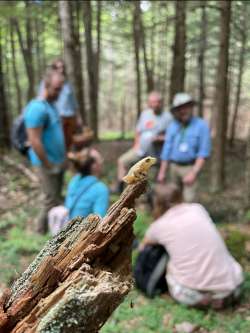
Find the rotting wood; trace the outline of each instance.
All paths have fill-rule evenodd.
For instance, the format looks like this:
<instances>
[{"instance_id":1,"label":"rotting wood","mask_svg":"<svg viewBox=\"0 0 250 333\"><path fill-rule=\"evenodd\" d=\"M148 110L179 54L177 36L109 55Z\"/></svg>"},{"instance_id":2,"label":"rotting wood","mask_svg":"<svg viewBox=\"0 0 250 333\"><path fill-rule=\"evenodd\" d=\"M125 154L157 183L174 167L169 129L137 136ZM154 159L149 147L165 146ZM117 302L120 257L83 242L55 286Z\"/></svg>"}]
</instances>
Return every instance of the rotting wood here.
<instances>
[{"instance_id":1,"label":"rotting wood","mask_svg":"<svg viewBox=\"0 0 250 333\"><path fill-rule=\"evenodd\" d=\"M133 222L137 216L134 207L135 201L146 189L147 181L143 180L127 187L117 202L111 206L106 216L102 219L95 215L91 215L85 219L80 217L72 220L63 231L48 242L25 272L13 285L10 292L6 292L0 300L0 333L10 333L86 332L98 332L113 311L122 301L132 287L131 268L131 248L133 237Z\"/></svg>"}]
</instances>

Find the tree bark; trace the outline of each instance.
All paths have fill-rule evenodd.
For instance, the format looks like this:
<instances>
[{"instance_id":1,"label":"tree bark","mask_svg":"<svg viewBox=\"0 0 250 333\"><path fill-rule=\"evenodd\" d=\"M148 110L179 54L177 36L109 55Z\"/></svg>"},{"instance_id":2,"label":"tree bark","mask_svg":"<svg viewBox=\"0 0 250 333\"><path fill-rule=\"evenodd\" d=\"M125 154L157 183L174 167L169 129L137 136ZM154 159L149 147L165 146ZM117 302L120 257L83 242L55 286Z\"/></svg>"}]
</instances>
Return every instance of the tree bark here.
<instances>
[{"instance_id":1,"label":"tree bark","mask_svg":"<svg viewBox=\"0 0 250 333\"><path fill-rule=\"evenodd\" d=\"M214 191L222 190L225 180L225 155L226 141L228 117L228 75L229 53L230 27L231 5L231 1L220 1L221 10L220 25L220 42L219 59L217 73L216 83L215 110L215 135L212 171L212 186Z\"/></svg>"},{"instance_id":2,"label":"tree bark","mask_svg":"<svg viewBox=\"0 0 250 333\"><path fill-rule=\"evenodd\" d=\"M10 38L11 44L12 62L12 67L14 79L15 88L16 92L17 109L17 113L21 113L22 109L22 95L19 80L19 74L17 69L16 58L16 49L15 44L14 31L11 19L10 21Z\"/></svg>"},{"instance_id":3,"label":"tree bark","mask_svg":"<svg viewBox=\"0 0 250 333\"><path fill-rule=\"evenodd\" d=\"M10 135L9 120L7 104L5 87L4 82L5 82L3 68L3 52L1 42L0 44L0 102L1 100L0 107L0 149L3 150L10 147ZM0 37L2 37L1 30L0 28Z\"/></svg>"},{"instance_id":4,"label":"tree bark","mask_svg":"<svg viewBox=\"0 0 250 333\"><path fill-rule=\"evenodd\" d=\"M61 24L62 34L64 42L65 56L65 60L67 69L67 73L75 91L79 107L79 112L84 123L86 123L86 118L84 98L84 91L82 75L82 68L80 46L79 35L76 34L74 30L73 20L72 3L68 1L59 1L59 13Z\"/></svg>"},{"instance_id":5,"label":"tree bark","mask_svg":"<svg viewBox=\"0 0 250 333\"><path fill-rule=\"evenodd\" d=\"M185 63L186 41L186 2L177 0L175 3L175 16L176 14L175 23L175 36L173 50L173 58L171 75L170 92L170 103L171 105L174 95L178 92L183 92L185 84Z\"/></svg>"},{"instance_id":6,"label":"tree bark","mask_svg":"<svg viewBox=\"0 0 250 333\"><path fill-rule=\"evenodd\" d=\"M245 179L246 188L245 205L246 209L249 209L250 205L250 130L249 128L248 139L247 137L246 154L246 162Z\"/></svg>"},{"instance_id":7,"label":"tree bark","mask_svg":"<svg viewBox=\"0 0 250 333\"><path fill-rule=\"evenodd\" d=\"M154 82L152 66L149 65L149 61L147 56L146 41L145 31L144 27L143 20L141 13L140 5L139 4L138 15L139 15L140 29L141 43L143 51L144 65L146 77L147 91L148 93L154 90ZM153 45L153 41L151 41L152 43Z\"/></svg>"},{"instance_id":8,"label":"tree bark","mask_svg":"<svg viewBox=\"0 0 250 333\"><path fill-rule=\"evenodd\" d=\"M95 138L98 138L98 98L99 76L99 68L100 46L101 19L101 5L97 2L97 37L97 48L95 52L93 44L92 27L92 8L91 1L87 0L83 2L83 18L85 31L86 49L87 66L89 86L89 94L90 112L89 110L90 118L90 124L94 132Z\"/></svg>"},{"instance_id":9,"label":"tree bark","mask_svg":"<svg viewBox=\"0 0 250 333\"><path fill-rule=\"evenodd\" d=\"M241 94L242 82L243 72L245 64L246 43L247 41L247 31L246 27L247 17L246 4L244 7L245 10L243 14L244 16L241 29L241 44L239 62L239 68L237 81L236 96L235 101L231 126L230 133L230 146L233 147L234 140L235 136L236 125L239 107Z\"/></svg>"},{"instance_id":10,"label":"tree bark","mask_svg":"<svg viewBox=\"0 0 250 333\"><path fill-rule=\"evenodd\" d=\"M37 69L36 72L37 82L40 82L45 68L43 68L42 61L42 50L40 41L41 33L41 29L40 20L38 19L34 21L35 35L35 39L34 41L36 53L36 65Z\"/></svg>"},{"instance_id":11,"label":"tree bark","mask_svg":"<svg viewBox=\"0 0 250 333\"><path fill-rule=\"evenodd\" d=\"M201 1L201 9L202 13L201 15L200 28L201 32L200 35L200 44L198 61L199 75L199 96L198 115L203 118L203 104L205 96L205 82L204 77L205 63L204 65L205 59L205 55L207 44L207 21L206 4L206 0L202 0L204 1Z\"/></svg>"},{"instance_id":12,"label":"tree bark","mask_svg":"<svg viewBox=\"0 0 250 333\"><path fill-rule=\"evenodd\" d=\"M145 191L148 181L142 181L126 187L119 200L110 209L104 219L92 214L85 219L78 217L72 220L61 233L48 242L33 262L23 274L13 285L11 290L6 290L0 301L0 333L10 333L37 332L35 333L56 332L66 333L73 332L98 332L113 311L122 301L132 287L131 270L131 249L133 237L133 222L136 218L136 213L134 207L135 199Z\"/></svg>"},{"instance_id":13,"label":"tree bark","mask_svg":"<svg viewBox=\"0 0 250 333\"><path fill-rule=\"evenodd\" d=\"M30 15L30 6L29 1L26 1L25 3L27 11L26 22L26 43L22 35L18 21L15 19L12 20L13 24L15 27L17 32L19 43L22 53L24 61L26 71L28 79L28 87L27 98L28 100L32 99L35 95L35 84L34 73L33 62L32 49L33 41L31 32L32 32L31 22Z\"/></svg>"},{"instance_id":14,"label":"tree bark","mask_svg":"<svg viewBox=\"0 0 250 333\"><path fill-rule=\"evenodd\" d=\"M136 1L134 2L133 21L133 37L134 43L135 59L136 79L136 93L137 113L137 118L139 118L141 111L141 82L140 61L140 53L141 37L140 30L141 32L140 21L140 1Z\"/></svg>"}]
</instances>

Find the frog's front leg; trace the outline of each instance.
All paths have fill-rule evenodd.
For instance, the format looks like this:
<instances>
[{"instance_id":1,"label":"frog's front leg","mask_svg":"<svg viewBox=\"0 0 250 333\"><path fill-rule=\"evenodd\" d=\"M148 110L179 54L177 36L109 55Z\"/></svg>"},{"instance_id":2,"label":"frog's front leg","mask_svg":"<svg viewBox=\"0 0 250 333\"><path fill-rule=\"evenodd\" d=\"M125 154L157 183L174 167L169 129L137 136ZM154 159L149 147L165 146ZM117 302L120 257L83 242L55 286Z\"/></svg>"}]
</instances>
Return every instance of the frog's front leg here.
<instances>
[{"instance_id":1,"label":"frog's front leg","mask_svg":"<svg viewBox=\"0 0 250 333\"><path fill-rule=\"evenodd\" d=\"M145 171L140 170L136 170L135 172L134 170L134 176L136 180L141 180L145 178L146 178L147 174Z\"/></svg>"}]
</instances>

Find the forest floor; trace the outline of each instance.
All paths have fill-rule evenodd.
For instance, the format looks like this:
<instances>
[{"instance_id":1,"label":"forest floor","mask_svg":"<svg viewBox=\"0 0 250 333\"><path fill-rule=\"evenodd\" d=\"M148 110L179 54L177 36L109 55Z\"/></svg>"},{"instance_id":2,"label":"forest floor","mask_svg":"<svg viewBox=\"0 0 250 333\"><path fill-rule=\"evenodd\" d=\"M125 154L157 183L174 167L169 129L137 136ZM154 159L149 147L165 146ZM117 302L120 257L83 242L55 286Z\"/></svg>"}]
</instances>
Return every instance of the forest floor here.
<instances>
[{"instance_id":1,"label":"forest floor","mask_svg":"<svg viewBox=\"0 0 250 333\"><path fill-rule=\"evenodd\" d=\"M220 312L210 310L206 312L178 305L167 296L148 299L136 290L132 291L114 313L102 329L101 333L151 333L155 332L160 333L185 332L178 324L187 322L193 324L193 332L234 333L250 333L250 213L244 209L244 146L238 143L234 150L228 151L226 168L227 174L227 182L225 190L219 194L211 194L209 190L210 178L210 168L209 163L200 178L200 200L207 208L225 239L232 253L242 264L246 273L246 281L244 287L244 298L238 307ZM41 198L38 184L32 181L17 168L20 162L27 163L18 155L13 153L7 156L14 162L14 166L4 160L0 160L0 292L6 286L10 285L30 263L50 236L39 236L33 232L33 223L36 216ZM103 142L97 146L107 161L104 172L106 181L109 185L114 181L115 169L115 161L118 155L130 145L130 141ZM137 238L141 239L148 226L152 221L152 217L146 206L140 204L137 209L138 216L134 226L134 231ZM72 174L66 173L66 183L70 178ZM137 254L135 250L133 257L133 261ZM113 201L117 197L112 197Z\"/></svg>"}]
</instances>

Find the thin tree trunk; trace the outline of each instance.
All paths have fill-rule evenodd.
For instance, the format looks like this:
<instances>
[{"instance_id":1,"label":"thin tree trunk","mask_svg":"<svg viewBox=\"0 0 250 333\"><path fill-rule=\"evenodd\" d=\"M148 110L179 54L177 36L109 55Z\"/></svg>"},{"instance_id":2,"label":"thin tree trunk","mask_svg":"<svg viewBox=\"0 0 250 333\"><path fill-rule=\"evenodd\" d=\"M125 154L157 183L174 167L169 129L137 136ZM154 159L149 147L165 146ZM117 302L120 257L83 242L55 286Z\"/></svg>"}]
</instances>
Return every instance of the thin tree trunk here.
<instances>
[{"instance_id":1,"label":"thin tree trunk","mask_svg":"<svg viewBox=\"0 0 250 333\"><path fill-rule=\"evenodd\" d=\"M126 108L125 99L123 98L121 102L121 119L120 123L121 133L121 139L124 139L125 137L126 121Z\"/></svg>"},{"instance_id":2,"label":"thin tree trunk","mask_svg":"<svg viewBox=\"0 0 250 333\"><path fill-rule=\"evenodd\" d=\"M246 164L245 177L246 191L245 202L245 206L248 210L250 206L250 127L249 129L247 141L246 150Z\"/></svg>"},{"instance_id":3,"label":"thin tree trunk","mask_svg":"<svg viewBox=\"0 0 250 333\"><path fill-rule=\"evenodd\" d=\"M32 99L35 95L35 77L34 62L32 48L33 50L33 37L32 33L33 31L33 27L31 15L31 5L29 0L26 0L25 3L27 16L26 17L26 64L28 77L29 81L28 88L28 100Z\"/></svg>"},{"instance_id":4,"label":"thin tree trunk","mask_svg":"<svg viewBox=\"0 0 250 333\"><path fill-rule=\"evenodd\" d=\"M9 121L7 104L5 86L5 82L3 68L3 54L2 45L0 42L0 102L1 100L0 107L0 149L3 150L10 147L10 138ZM2 32L0 29L0 37L2 37Z\"/></svg>"},{"instance_id":5,"label":"thin tree trunk","mask_svg":"<svg viewBox=\"0 0 250 333\"><path fill-rule=\"evenodd\" d=\"M239 65L239 69L237 81L236 94L235 102L233 112L233 116L231 125L230 136L230 146L233 147L233 145L235 137L236 124L238 113L240 101L242 82L243 72L245 64L246 43L247 42L246 23L247 18L246 11L244 13L244 19L241 32L241 38L242 36L240 52Z\"/></svg>"},{"instance_id":6,"label":"thin tree trunk","mask_svg":"<svg viewBox=\"0 0 250 333\"><path fill-rule=\"evenodd\" d=\"M204 1L201 1L201 8L202 12L201 16L200 27L201 32L200 37L200 44L198 61L199 75L199 96L198 115L203 118L203 113L204 113L203 109L203 105L205 96L205 82L204 77L205 63L204 65L205 57L205 53L207 45L207 21L206 4L206 0L202 0Z\"/></svg>"},{"instance_id":7,"label":"thin tree trunk","mask_svg":"<svg viewBox=\"0 0 250 333\"><path fill-rule=\"evenodd\" d=\"M11 44L12 62L12 67L14 79L15 88L16 92L17 109L17 113L21 113L22 109L22 95L19 80L19 74L17 69L16 58L16 52L14 31L13 26L11 20L10 23L10 36Z\"/></svg>"},{"instance_id":8,"label":"thin tree trunk","mask_svg":"<svg viewBox=\"0 0 250 333\"><path fill-rule=\"evenodd\" d=\"M89 86L89 97L90 109L89 114L90 124L94 132L96 138L98 138L98 85L99 77L95 77L98 75L97 70L99 71L99 59L98 46L97 48L97 52L94 51L92 33L92 9L91 2L88 0L83 2L83 18L85 31L86 49L87 66ZM100 41L98 41L100 37L100 29L99 32L99 37L97 37L97 43L100 48ZM98 6L99 10L100 10L99 4ZM98 66L98 68L95 67Z\"/></svg>"},{"instance_id":9,"label":"thin tree trunk","mask_svg":"<svg viewBox=\"0 0 250 333\"><path fill-rule=\"evenodd\" d=\"M146 42L145 31L142 17L141 12L140 6L139 5L138 14L139 16L140 28L141 44L143 51L144 64L146 77L147 90L148 94L149 92L154 90L154 81L152 68L150 68L149 61L147 55Z\"/></svg>"},{"instance_id":10,"label":"thin tree trunk","mask_svg":"<svg viewBox=\"0 0 250 333\"><path fill-rule=\"evenodd\" d=\"M220 25L220 43L219 58L216 81L215 112L215 129L216 133L215 136L213 160L212 171L212 186L214 191L222 190L225 180L225 156L226 140L228 116L228 75L229 53L230 27L231 5L231 1L220 1L221 10Z\"/></svg>"},{"instance_id":11,"label":"thin tree trunk","mask_svg":"<svg viewBox=\"0 0 250 333\"><path fill-rule=\"evenodd\" d=\"M175 37L173 49L173 59L171 75L170 94L170 104L173 98L176 93L184 91L185 81L185 63L186 41L186 1L175 1L175 13L176 17L175 22Z\"/></svg>"},{"instance_id":12,"label":"thin tree trunk","mask_svg":"<svg viewBox=\"0 0 250 333\"><path fill-rule=\"evenodd\" d=\"M34 21L35 35L35 44L36 54L37 62L36 60L37 72L37 81L38 83L41 79L43 71L44 70L42 64L42 54L41 56L42 49L41 51L40 36L41 32L40 31L40 20L38 19Z\"/></svg>"},{"instance_id":13,"label":"thin tree trunk","mask_svg":"<svg viewBox=\"0 0 250 333\"><path fill-rule=\"evenodd\" d=\"M18 37L19 43L22 53L24 61L26 71L28 79L28 86L27 99L29 100L35 96L34 83L34 73L33 68L32 53L32 49L30 49L30 48L32 44L31 35L31 31L28 30L31 29L29 19L27 16L26 21L26 46L20 29L20 27L18 22L16 18L12 20L14 26L15 26ZM26 5L29 9L29 5L26 1ZM27 45L27 41L28 43L30 45Z\"/></svg>"},{"instance_id":14,"label":"thin tree trunk","mask_svg":"<svg viewBox=\"0 0 250 333\"><path fill-rule=\"evenodd\" d=\"M137 117L138 119L141 112L141 83L140 62L140 47L141 41L140 30L140 1L136 1L134 2L133 21L133 35L134 43L135 59L136 79L136 92L137 112Z\"/></svg>"},{"instance_id":15,"label":"thin tree trunk","mask_svg":"<svg viewBox=\"0 0 250 333\"><path fill-rule=\"evenodd\" d=\"M76 95L79 107L79 111L82 119L85 124L86 122L86 118L84 98L84 90L82 76L82 70L81 57L79 36L74 30L73 20L72 3L68 1L59 1L59 13L61 22L61 26L64 43L65 53L65 58L67 69L67 73L73 85Z\"/></svg>"}]
</instances>

